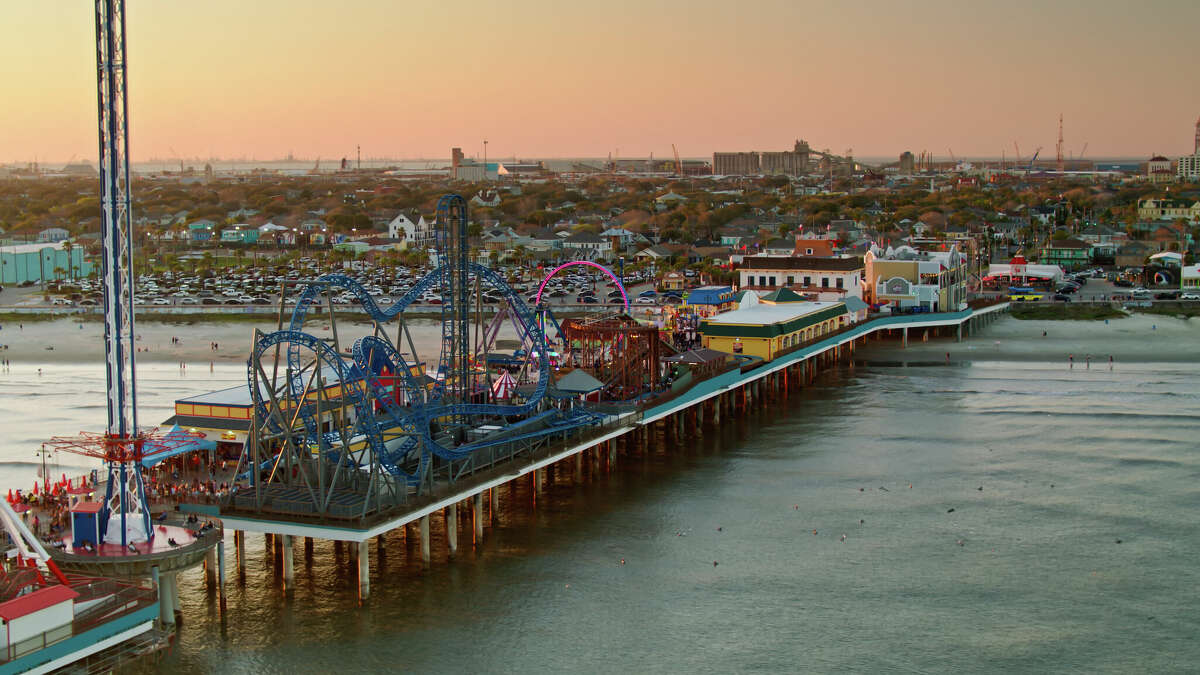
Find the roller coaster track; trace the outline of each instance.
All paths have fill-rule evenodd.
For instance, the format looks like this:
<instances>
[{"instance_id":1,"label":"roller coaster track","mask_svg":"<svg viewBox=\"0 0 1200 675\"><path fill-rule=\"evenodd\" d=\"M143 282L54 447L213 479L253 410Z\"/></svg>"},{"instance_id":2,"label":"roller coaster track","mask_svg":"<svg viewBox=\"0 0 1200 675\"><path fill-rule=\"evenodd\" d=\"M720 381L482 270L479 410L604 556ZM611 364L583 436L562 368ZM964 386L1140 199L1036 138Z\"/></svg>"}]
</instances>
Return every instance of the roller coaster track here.
<instances>
[{"instance_id":1,"label":"roller coaster track","mask_svg":"<svg viewBox=\"0 0 1200 675\"><path fill-rule=\"evenodd\" d=\"M468 263L467 271L503 293L522 339L530 342L538 359L538 377L534 388L523 404L442 403L442 387L429 392L412 374L412 367L389 341L370 335L354 342L349 360L319 338L302 331L309 306L323 290L338 286L356 296L370 317L381 324L397 317L423 294L444 280L446 271L439 267L418 281L405 295L387 309L381 308L356 280L341 274L325 275L307 285L300 296L287 329L261 336L247 365L252 398L259 416L277 433L290 433L278 411L273 417L256 383L255 372L268 349L286 344L288 370L284 378L309 441L331 447L338 444L342 451L330 451L337 461L364 464L361 450L356 458L339 432L321 432L320 420L314 416L316 406L310 403L312 383L330 366L340 379L341 395L356 411L355 438L361 437L383 469L413 485L420 483L433 457L448 461L464 460L482 448L534 438L594 423L600 419L591 413L544 419L545 428L448 447L434 438L433 429L438 420L461 420L474 416L524 416L536 412L550 381L550 357L544 333L534 313L500 276L484 266ZM379 376L386 370L391 372L394 387L398 375L411 407L401 406ZM387 442L387 434L405 437L397 444ZM306 366L303 357L306 349L316 358Z\"/></svg>"}]
</instances>

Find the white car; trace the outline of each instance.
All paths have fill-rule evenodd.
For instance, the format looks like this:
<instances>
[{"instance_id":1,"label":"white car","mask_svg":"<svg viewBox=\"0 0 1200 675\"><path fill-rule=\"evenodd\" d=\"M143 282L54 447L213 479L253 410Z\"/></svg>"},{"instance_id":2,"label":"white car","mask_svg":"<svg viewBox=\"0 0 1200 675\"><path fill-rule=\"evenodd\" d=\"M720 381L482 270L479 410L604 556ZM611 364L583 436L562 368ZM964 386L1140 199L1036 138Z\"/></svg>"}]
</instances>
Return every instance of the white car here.
<instances>
[{"instance_id":1,"label":"white car","mask_svg":"<svg viewBox=\"0 0 1200 675\"><path fill-rule=\"evenodd\" d=\"M165 298L155 298L152 302L153 305L167 305L171 304L170 301Z\"/></svg>"},{"instance_id":2,"label":"white car","mask_svg":"<svg viewBox=\"0 0 1200 675\"><path fill-rule=\"evenodd\" d=\"M186 305L193 305L198 304L198 301L195 297L186 296L179 299L179 304Z\"/></svg>"},{"instance_id":3,"label":"white car","mask_svg":"<svg viewBox=\"0 0 1200 675\"><path fill-rule=\"evenodd\" d=\"M638 297L634 300L634 304L645 305L652 305L656 304L655 298L648 297L642 296L644 297Z\"/></svg>"},{"instance_id":4,"label":"white car","mask_svg":"<svg viewBox=\"0 0 1200 675\"><path fill-rule=\"evenodd\" d=\"M1200 294L1192 293L1184 293L1179 296L1179 300L1200 300Z\"/></svg>"}]
</instances>

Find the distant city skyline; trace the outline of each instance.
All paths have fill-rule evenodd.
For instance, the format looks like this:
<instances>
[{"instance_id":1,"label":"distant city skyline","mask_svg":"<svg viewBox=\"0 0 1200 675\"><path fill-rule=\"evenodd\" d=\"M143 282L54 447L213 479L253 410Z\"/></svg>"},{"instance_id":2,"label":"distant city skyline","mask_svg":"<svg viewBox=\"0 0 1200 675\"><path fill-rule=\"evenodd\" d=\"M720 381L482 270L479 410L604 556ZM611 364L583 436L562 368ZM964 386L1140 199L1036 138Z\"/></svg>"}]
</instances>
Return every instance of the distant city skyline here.
<instances>
[{"instance_id":1,"label":"distant city skyline","mask_svg":"<svg viewBox=\"0 0 1200 675\"><path fill-rule=\"evenodd\" d=\"M134 160L211 157L274 159L292 155L334 163L363 147L363 157L442 158L456 145L472 156L505 158L670 156L673 143L683 157L711 157L712 152L787 150L797 138L840 155L851 147L856 157L895 157L906 150L944 157L1012 157L1014 140L1026 159L1040 146L1043 158L1053 158L1060 112L1064 117L1064 156L1078 155L1087 143L1087 158L1191 154L1200 97L1183 70L1200 56L1191 28L1200 24L1200 2L1167 0L1142 3L1015 0L1002 5L930 0L910 6L873 0L833 6L778 0L733 2L642 0L589 5L535 0L504 6L473 0L437 7L367 0L336 6L314 1L261 0L251 5L215 0L202 6L167 3L129 4L130 151ZM7 8L0 60L9 104L0 108L0 163L96 161L94 25L91 7L83 3L26 3Z\"/></svg>"}]
</instances>

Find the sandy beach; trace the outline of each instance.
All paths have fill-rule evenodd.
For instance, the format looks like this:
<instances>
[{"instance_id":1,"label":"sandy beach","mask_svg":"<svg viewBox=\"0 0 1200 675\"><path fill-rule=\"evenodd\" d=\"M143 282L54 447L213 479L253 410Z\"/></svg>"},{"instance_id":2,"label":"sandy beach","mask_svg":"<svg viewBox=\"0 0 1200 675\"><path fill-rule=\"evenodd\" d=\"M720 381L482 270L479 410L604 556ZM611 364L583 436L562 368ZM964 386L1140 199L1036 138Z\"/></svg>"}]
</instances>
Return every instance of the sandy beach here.
<instances>
[{"instance_id":1,"label":"sandy beach","mask_svg":"<svg viewBox=\"0 0 1200 675\"><path fill-rule=\"evenodd\" d=\"M137 363L182 363L192 368L225 363L243 363L249 356L254 328L267 332L275 330L275 322L220 322L169 323L145 321L137 325ZM52 321L4 322L0 327L0 357L17 364L101 363L104 358L103 323L62 319ZM421 359L436 362L441 326L432 320L415 320L408 326ZM371 334L372 324L338 320L338 339L343 349L360 337ZM333 337L329 322L313 320L306 323L305 330L320 337ZM394 323L387 328L395 331Z\"/></svg>"}]
</instances>

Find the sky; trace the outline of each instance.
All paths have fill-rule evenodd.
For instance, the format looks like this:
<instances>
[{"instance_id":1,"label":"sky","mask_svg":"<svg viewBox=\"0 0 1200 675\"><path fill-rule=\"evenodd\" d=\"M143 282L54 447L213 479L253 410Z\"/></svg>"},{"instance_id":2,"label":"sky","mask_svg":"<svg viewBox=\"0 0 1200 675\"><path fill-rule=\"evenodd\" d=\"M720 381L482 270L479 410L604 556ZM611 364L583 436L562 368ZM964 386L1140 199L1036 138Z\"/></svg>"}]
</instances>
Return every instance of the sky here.
<instances>
[{"instance_id":1,"label":"sky","mask_svg":"<svg viewBox=\"0 0 1200 675\"><path fill-rule=\"evenodd\" d=\"M1193 0L994 0L859 0L855 2L788 0L610 0L598 2L456 0L452 2L261 0L128 0L130 150L133 160L191 158L353 158L358 145L364 157L447 158L453 145L478 158L486 149L489 159L670 155L673 143L683 157L710 157L714 151L785 150L803 138L815 148L867 158L927 150L940 158L1012 155L1015 140L1026 158L1037 148L1053 158L1060 112L1064 117L1064 156L1119 157L1191 154L1200 103L1194 64L1200 61L1200 2ZM97 157L93 4L79 0L9 0L0 29L0 78L7 96L0 108L0 162L63 162Z\"/></svg>"}]
</instances>

